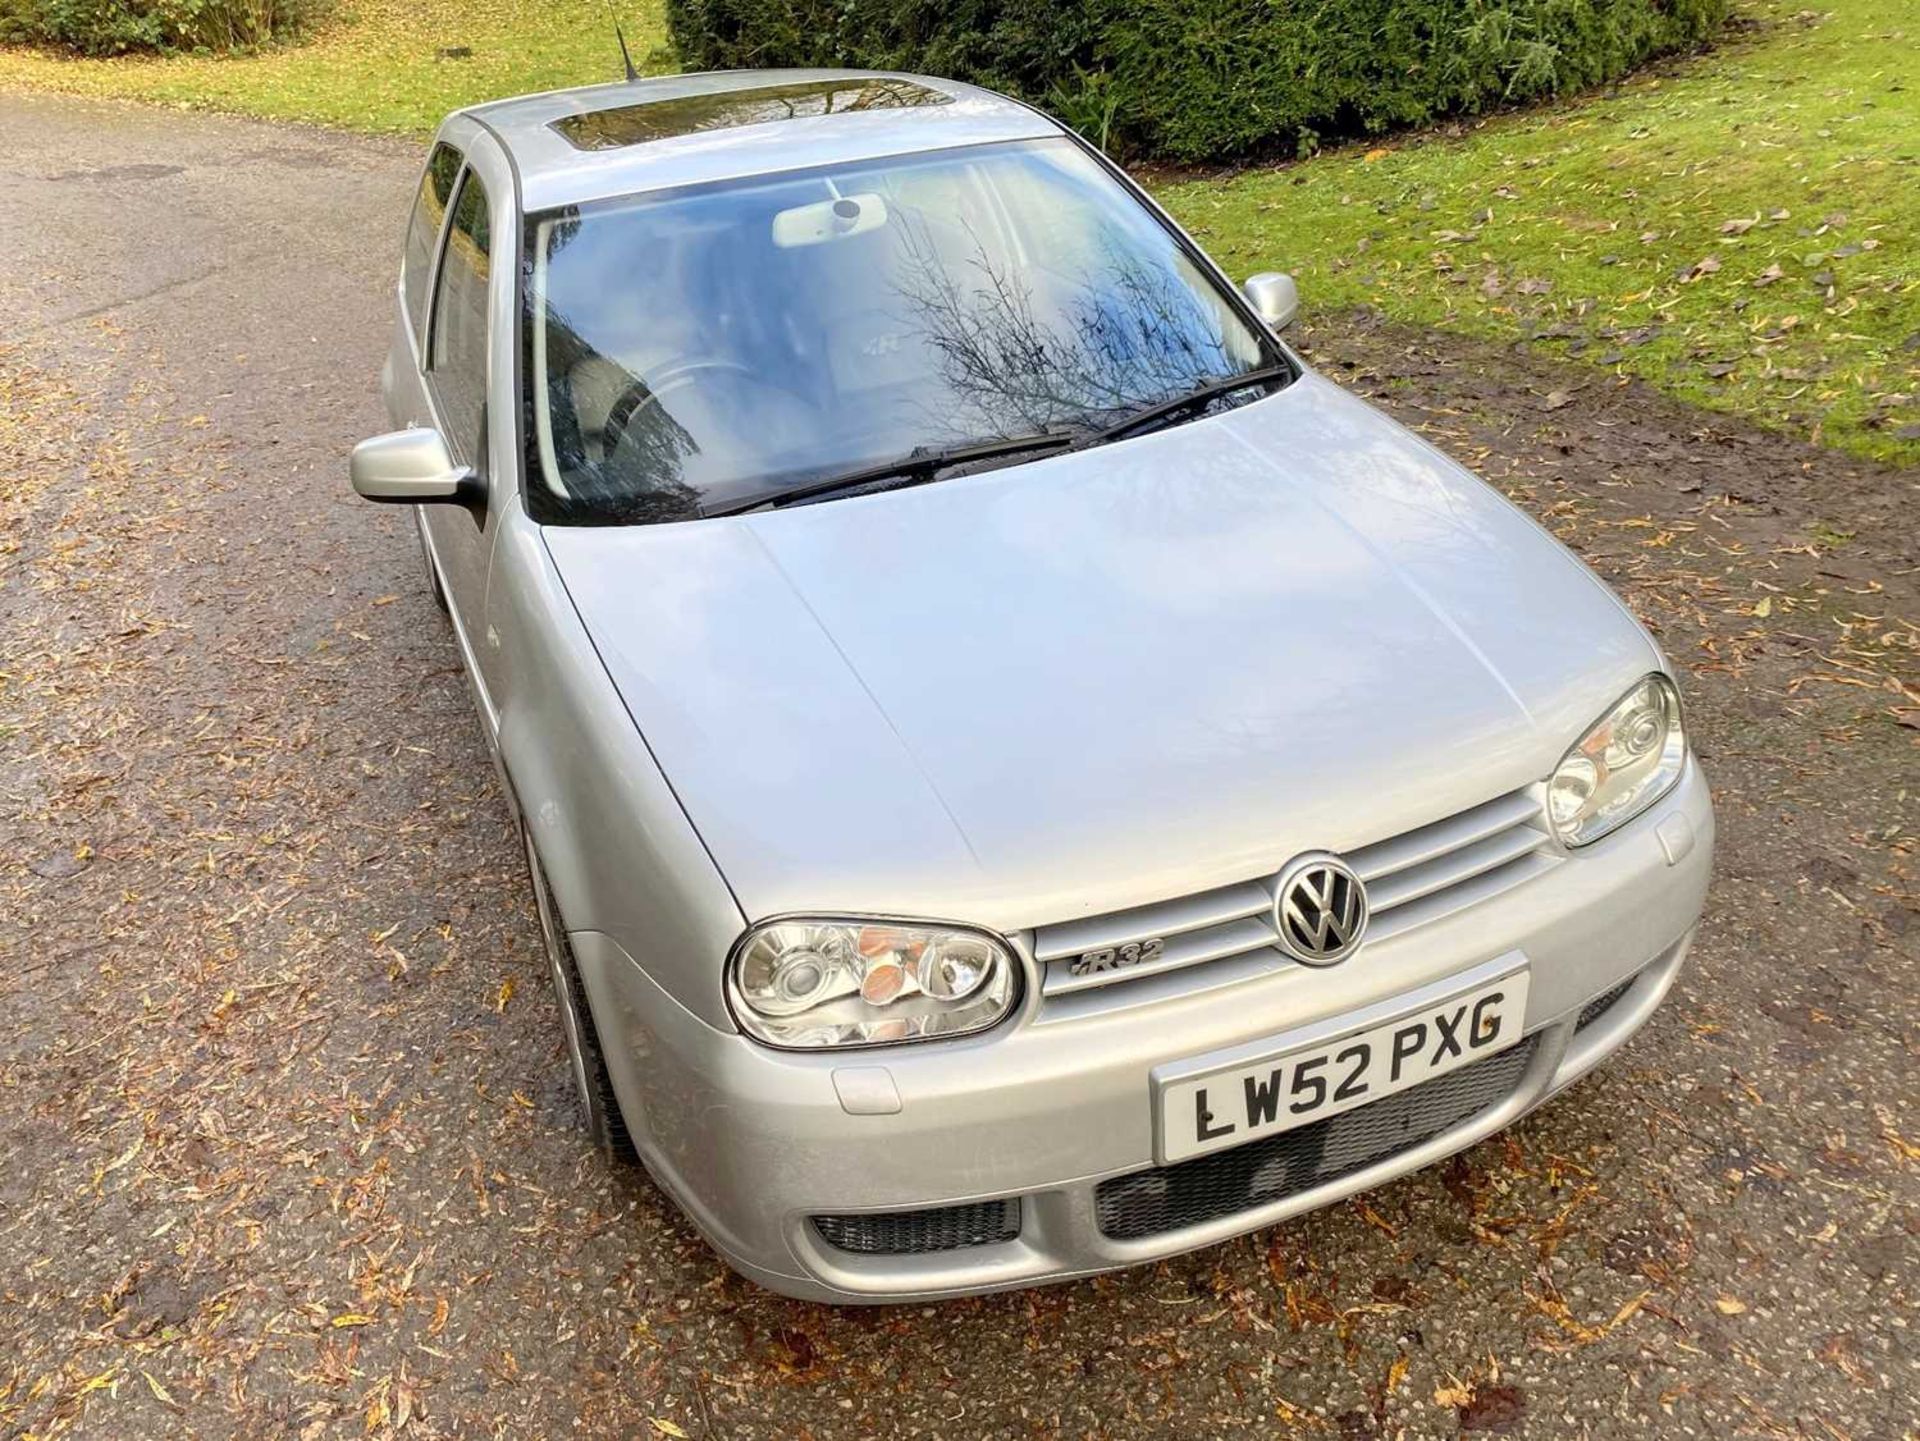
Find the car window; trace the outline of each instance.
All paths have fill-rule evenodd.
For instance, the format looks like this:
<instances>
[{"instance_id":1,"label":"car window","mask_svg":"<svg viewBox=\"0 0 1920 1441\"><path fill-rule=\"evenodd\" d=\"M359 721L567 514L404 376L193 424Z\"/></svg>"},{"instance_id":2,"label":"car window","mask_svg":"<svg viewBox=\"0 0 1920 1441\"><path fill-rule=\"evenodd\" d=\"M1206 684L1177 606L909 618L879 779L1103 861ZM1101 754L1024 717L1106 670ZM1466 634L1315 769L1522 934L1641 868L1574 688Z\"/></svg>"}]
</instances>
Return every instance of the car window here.
<instances>
[{"instance_id":1,"label":"car window","mask_svg":"<svg viewBox=\"0 0 1920 1441\"><path fill-rule=\"evenodd\" d=\"M490 273L490 227L487 194L479 178L469 170L459 189L442 259L430 332L430 372L448 445L456 457L478 468L484 454L483 423L487 376L488 332L487 292Z\"/></svg>"},{"instance_id":2,"label":"car window","mask_svg":"<svg viewBox=\"0 0 1920 1441\"><path fill-rule=\"evenodd\" d=\"M1092 158L1068 141L1038 141L889 157L567 209L529 218L525 317L529 509L544 523L649 523L697 518L914 455L1042 436L1091 435L1121 417L1272 363L1257 331L1172 232Z\"/></svg>"},{"instance_id":3,"label":"car window","mask_svg":"<svg viewBox=\"0 0 1920 1441\"><path fill-rule=\"evenodd\" d=\"M435 145L422 177L407 235L403 266L403 286L408 314L416 326L423 314L434 248L461 163L461 156L452 146L443 143Z\"/></svg>"}]
</instances>

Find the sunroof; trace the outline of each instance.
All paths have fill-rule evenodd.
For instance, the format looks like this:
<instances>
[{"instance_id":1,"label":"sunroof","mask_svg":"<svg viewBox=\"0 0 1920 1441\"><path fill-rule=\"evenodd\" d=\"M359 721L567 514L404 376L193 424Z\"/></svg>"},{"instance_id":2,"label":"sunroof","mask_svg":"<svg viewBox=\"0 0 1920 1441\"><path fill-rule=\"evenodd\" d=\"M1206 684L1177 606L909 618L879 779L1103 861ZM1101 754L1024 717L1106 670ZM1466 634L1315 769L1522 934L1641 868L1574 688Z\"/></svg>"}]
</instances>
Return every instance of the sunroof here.
<instances>
[{"instance_id":1,"label":"sunroof","mask_svg":"<svg viewBox=\"0 0 1920 1441\"><path fill-rule=\"evenodd\" d=\"M951 103L953 96L907 80L888 78L865 78L817 81L710 93L643 103L568 116L551 124L575 149L605 150L704 132L843 113L923 107Z\"/></svg>"}]
</instances>

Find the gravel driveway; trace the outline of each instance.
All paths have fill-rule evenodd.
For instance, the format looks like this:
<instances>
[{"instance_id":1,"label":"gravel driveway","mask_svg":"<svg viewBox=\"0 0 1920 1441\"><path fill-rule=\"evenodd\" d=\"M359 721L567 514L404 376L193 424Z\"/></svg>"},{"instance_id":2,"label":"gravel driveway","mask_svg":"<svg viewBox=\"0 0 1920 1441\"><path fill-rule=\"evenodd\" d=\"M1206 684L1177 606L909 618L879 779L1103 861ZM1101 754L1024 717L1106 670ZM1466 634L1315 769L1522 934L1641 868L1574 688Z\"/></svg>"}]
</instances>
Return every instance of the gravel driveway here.
<instances>
[{"instance_id":1,"label":"gravel driveway","mask_svg":"<svg viewBox=\"0 0 1920 1441\"><path fill-rule=\"evenodd\" d=\"M1920 503L1912 475L1879 470L1681 407L1600 372L1345 317L1307 333L1315 360L1487 475L1584 552L1656 628L1682 671L1721 812L1722 861L1699 944L1670 1004L1610 1068L1511 1131L1442 1166L1300 1221L1164 1265L1083 1283L944 1306L840 1311L782 1301L732 1277L640 1174L611 1174L578 1134L524 876L444 626L424 592L405 515L355 503L343 480L349 444L383 425L373 389L416 152L409 146L163 111L0 95L0 1009L0 1435L757 1437L1683 1435L1910 1438L1920 1409L1920 1123L1916 804L1920 796Z\"/></svg>"}]
</instances>

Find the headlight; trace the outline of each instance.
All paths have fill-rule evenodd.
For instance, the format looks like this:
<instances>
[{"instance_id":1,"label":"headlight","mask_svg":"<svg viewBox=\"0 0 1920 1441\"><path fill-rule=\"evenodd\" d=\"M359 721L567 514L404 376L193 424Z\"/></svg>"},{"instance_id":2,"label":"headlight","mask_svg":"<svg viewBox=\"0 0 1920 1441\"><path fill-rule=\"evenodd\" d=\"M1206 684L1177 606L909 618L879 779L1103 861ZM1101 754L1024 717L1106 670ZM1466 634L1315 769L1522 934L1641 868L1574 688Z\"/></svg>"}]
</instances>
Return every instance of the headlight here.
<instances>
[{"instance_id":1,"label":"headlight","mask_svg":"<svg viewBox=\"0 0 1920 1441\"><path fill-rule=\"evenodd\" d=\"M728 971L728 989L736 1017L748 1034L777 1047L817 1049L855 1047L964 1035L991 1027L1009 1011L1016 995L1016 961L1004 943L984 933L953 928L851 920L805 919L764 923L751 929L736 947Z\"/></svg>"},{"instance_id":2,"label":"headlight","mask_svg":"<svg viewBox=\"0 0 1920 1441\"><path fill-rule=\"evenodd\" d=\"M1558 839L1571 848L1585 845L1605 835L1650 807L1674 785L1683 770L1686 746L1677 693L1665 676L1651 675L1639 683L1616 704L1561 761L1548 784L1548 814Z\"/></svg>"}]
</instances>

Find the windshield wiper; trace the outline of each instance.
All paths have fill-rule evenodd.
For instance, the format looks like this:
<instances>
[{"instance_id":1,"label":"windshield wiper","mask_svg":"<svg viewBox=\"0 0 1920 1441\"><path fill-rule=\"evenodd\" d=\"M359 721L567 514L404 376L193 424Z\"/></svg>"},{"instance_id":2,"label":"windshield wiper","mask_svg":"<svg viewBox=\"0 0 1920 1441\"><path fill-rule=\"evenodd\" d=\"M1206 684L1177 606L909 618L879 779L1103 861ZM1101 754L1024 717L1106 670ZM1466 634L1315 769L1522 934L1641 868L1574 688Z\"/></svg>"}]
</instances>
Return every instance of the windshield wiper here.
<instances>
[{"instance_id":1,"label":"windshield wiper","mask_svg":"<svg viewBox=\"0 0 1920 1441\"><path fill-rule=\"evenodd\" d=\"M1198 409L1234 391L1292 378L1293 372L1287 365L1275 364L1246 371L1236 375L1203 380L1190 389L1163 401L1144 407L1101 429L1083 442L1084 446L1098 445L1130 435Z\"/></svg>"},{"instance_id":2,"label":"windshield wiper","mask_svg":"<svg viewBox=\"0 0 1920 1441\"><path fill-rule=\"evenodd\" d=\"M1025 453L1078 450L1116 440L1197 409L1236 391L1292 378L1292 369L1282 363L1206 380L1168 399L1148 406L1092 432L1059 430L947 447L918 447L903 457L704 511L706 516L727 516L768 508L778 508L876 484L878 492L933 481L943 470Z\"/></svg>"},{"instance_id":3,"label":"windshield wiper","mask_svg":"<svg viewBox=\"0 0 1920 1441\"><path fill-rule=\"evenodd\" d=\"M1065 450L1086 440L1084 432L1050 431L1028 436L937 448L919 447L903 457L704 512L709 516L734 515L767 507L778 508L884 481L899 481L902 485L926 483L936 478L941 471L963 465L1036 451Z\"/></svg>"}]
</instances>

